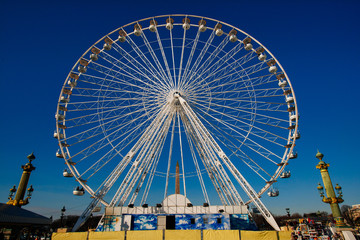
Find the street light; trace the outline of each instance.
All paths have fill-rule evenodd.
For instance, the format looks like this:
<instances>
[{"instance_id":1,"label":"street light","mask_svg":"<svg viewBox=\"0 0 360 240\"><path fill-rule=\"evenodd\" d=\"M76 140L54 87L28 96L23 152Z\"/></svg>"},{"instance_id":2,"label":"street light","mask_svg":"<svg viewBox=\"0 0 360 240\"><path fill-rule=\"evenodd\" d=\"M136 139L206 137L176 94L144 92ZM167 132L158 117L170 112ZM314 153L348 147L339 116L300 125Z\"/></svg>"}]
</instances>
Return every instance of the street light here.
<instances>
[{"instance_id":1,"label":"street light","mask_svg":"<svg viewBox=\"0 0 360 240\"><path fill-rule=\"evenodd\" d=\"M33 186L31 184L30 186L27 190L27 197L30 199L32 195L32 193L34 190Z\"/></svg>"},{"instance_id":2,"label":"street light","mask_svg":"<svg viewBox=\"0 0 360 240\"><path fill-rule=\"evenodd\" d=\"M335 188L338 195L338 197L342 197L342 190L341 185L340 187L337 183Z\"/></svg>"},{"instance_id":3,"label":"street light","mask_svg":"<svg viewBox=\"0 0 360 240\"><path fill-rule=\"evenodd\" d=\"M290 208L288 208L285 209L287 213L288 218L289 216L290 218Z\"/></svg>"},{"instance_id":4,"label":"street light","mask_svg":"<svg viewBox=\"0 0 360 240\"><path fill-rule=\"evenodd\" d=\"M9 195L8 199L12 199L12 198L14 195L16 191L16 187L14 184L13 188L10 189Z\"/></svg>"},{"instance_id":5,"label":"street light","mask_svg":"<svg viewBox=\"0 0 360 240\"><path fill-rule=\"evenodd\" d=\"M317 189L321 197L324 197L324 191L322 186L319 182L317 188Z\"/></svg>"},{"instance_id":6,"label":"street light","mask_svg":"<svg viewBox=\"0 0 360 240\"><path fill-rule=\"evenodd\" d=\"M318 190L323 202L326 203L330 204L331 210L334 218L336 222L336 227L344 227L345 225L343 217L341 215L339 204L343 202L342 195L342 189L337 183L335 189L337 193L337 196L336 196L330 177L328 170L328 169L330 165L322 160L324 156L322 153L318 152L315 157L319 159L319 163L315 167L320 170L321 176L323 181L324 187L319 183L317 187L317 191ZM326 196L324 195L325 193L326 191ZM325 192L324 190L325 187Z\"/></svg>"},{"instance_id":7,"label":"street light","mask_svg":"<svg viewBox=\"0 0 360 240\"><path fill-rule=\"evenodd\" d=\"M64 226L63 221L66 210L65 206L63 206L63 208L61 210L61 227L63 227Z\"/></svg>"}]
</instances>

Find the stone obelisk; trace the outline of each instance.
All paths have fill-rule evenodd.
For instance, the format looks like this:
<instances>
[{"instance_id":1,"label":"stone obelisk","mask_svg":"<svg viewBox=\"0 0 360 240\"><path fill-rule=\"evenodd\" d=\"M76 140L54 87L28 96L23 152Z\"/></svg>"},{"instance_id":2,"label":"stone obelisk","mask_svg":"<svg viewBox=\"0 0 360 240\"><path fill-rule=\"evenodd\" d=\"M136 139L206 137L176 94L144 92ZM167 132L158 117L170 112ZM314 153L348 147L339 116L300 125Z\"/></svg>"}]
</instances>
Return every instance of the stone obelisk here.
<instances>
[{"instance_id":1,"label":"stone obelisk","mask_svg":"<svg viewBox=\"0 0 360 240\"><path fill-rule=\"evenodd\" d=\"M179 164L177 161L176 168L176 172L175 187L175 194L180 194L180 186L179 171Z\"/></svg>"}]
</instances>

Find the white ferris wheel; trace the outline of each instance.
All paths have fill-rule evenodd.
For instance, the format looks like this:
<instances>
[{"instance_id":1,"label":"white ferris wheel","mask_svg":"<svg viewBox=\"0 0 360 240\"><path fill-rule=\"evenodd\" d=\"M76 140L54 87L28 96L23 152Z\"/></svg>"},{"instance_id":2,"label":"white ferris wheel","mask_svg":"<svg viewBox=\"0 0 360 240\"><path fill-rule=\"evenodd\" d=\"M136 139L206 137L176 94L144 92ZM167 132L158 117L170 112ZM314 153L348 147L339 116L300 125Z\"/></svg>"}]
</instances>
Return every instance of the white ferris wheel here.
<instances>
[{"instance_id":1,"label":"white ferris wheel","mask_svg":"<svg viewBox=\"0 0 360 240\"><path fill-rule=\"evenodd\" d=\"M224 205L241 205L253 203L275 229L276 224L271 215L259 198L264 193L280 178L290 178L290 172L285 170L289 160L298 157L294 150L295 142L300 136L298 132L298 113L295 96L289 78L274 55L253 37L238 28L217 20L199 16L175 14L147 18L127 24L111 32L92 45L79 59L69 73L61 90L56 113L56 130L54 134L60 146L57 156L64 159L68 169L64 171L64 176L74 177L81 186L74 190L74 194L83 195L85 190L94 198L80 219L86 219L100 203L108 207L159 202L172 191L176 163L180 164L181 192L185 195L206 203L219 202ZM269 196L277 196L278 191L268 191Z\"/></svg>"}]
</instances>

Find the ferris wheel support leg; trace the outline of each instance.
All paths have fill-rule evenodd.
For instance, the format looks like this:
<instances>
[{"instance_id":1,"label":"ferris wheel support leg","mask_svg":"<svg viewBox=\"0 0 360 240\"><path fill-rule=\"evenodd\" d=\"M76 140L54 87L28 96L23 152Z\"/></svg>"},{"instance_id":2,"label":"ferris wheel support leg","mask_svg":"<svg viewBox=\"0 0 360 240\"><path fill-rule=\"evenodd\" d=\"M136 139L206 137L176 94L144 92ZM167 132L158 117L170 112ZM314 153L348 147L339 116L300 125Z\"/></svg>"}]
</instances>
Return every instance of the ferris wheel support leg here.
<instances>
[{"instance_id":1,"label":"ferris wheel support leg","mask_svg":"<svg viewBox=\"0 0 360 240\"><path fill-rule=\"evenodd\" d=\"M257 195L257 193L246 180L238 170L232 163L220 147L215 140L190 107L182 97L178 97L181 105L185 111L185 113L201 130L204 134L203 137L206 141L215 151L232 174L246 193L253 202L264 217L267 222L277 231L281 231L278 225L270 212L261 201Z\"/></svg>"},{"instance_id":2,"label":"ferris wheel support leg","mask_svg":"<svg viewBox=\"0 0 360 240\"><path fill-rule=\"evenodd\" d=\"M90 216L93 211L93 209L97 206L100 201L100 199L99 197L95 197L91 202L89 205L78 219L76 223L72 229L72 232L76 232L87 220Z\"/></svg>"}]
</instances>

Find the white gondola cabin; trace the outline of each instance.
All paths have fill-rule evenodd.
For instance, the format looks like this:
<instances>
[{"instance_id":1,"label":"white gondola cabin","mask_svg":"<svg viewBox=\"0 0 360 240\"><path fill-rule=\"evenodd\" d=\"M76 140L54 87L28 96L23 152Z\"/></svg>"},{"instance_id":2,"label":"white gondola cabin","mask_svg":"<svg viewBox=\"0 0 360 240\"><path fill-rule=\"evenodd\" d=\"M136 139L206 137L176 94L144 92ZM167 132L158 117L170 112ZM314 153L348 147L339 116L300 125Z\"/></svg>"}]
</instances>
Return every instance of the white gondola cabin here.
<instances>
[{"instance_id":1,"label":"white gondola cabin","mask_svg":"<svg viewBox=\"0 0 360 240\"><path fill-rule=\"evenodd\" d=\"M207 28L206 25L206 21L204 20L200 20L199 23L199 31L201 32L205 32Z\"/></svg>"},{"instance_id":2,"label":"white gondola cabin","mask_svg":"<svg viewBox=\"0 0 360 240\"><path fill-rule=\"evenodd\" d=\"M64 158L64 156L60 150L59 148L56 153L56 157L60 158ZM65 153L65 155L66 155L66 154Z\"/></svg>"},{"instance_id":3,"label":"white gondola cabin","mask_svg":"<svg viewBox=\"0 0 360 240\"><path fill-rule=\"evenodd\" d=\"M167 18L166 21L166 29L170 30L173 29L173 25L174 21L172 18Z\"/></svg>"},{"instance_id":4,"label":"white gondola cabin","mask_svg":"<svg viewBox=\"0 0 360 240\"><path fill-rule=\"evenodd\" d=\"M245 50L250 51L253 47L253 45L251 43L251 38L248 37L243 40Z\"/></svg>"},{"instance_id":5,"label":"white gondola cabin","mask_svg":"<svg viewBox=\"0 0 360 240\"><path fill-rule=\"evenodd\" d=\"M279 80L279 84L278 82L279 87L283 88L287 86L287 84L288 84L286 80Z\"/></svg>"},{"instance_id":6,"label":"white gondola cabin","mask_svg":"<svg viewBox=\"0 0 360 240\"><path fill-rule=\"evenodd\" d=\"M68 103L69 102L69 98L64 97L66 96L61 96L60 101L63 103Z\"/></svg>"},{"instance_id":7,"label":"white gondola cabin","mask_svg":"<svg viewBox=\"0 0 360 240\"><path fill-rule=\"evenodd\" d=\"M119 37L118 38L119 42L125 42L126 40L126 32L122 29L120 30L119 31Z\"/></svg>"},{"instance_id":8,"label":"white gondola cabin","mask_svg":"<svg viewBox=\"0 0 360 240\"><path fill-rule=\"evenodd\" d=\"M61 114L55 114L55 119L60 120L64 120L65 118L65 116Z\"/></svg>"},{"instance_id":9,"label":"white gondola cabin","mask_svg":"<svg viewBox=\"0 0 360 240\"><path fill-rule=\"evenodd\" d=\"M93 61L97 61L98 59L98 55L93 53L93 54L90 55L90 59Z\"/></svg>"},{"instance_id":10,"label":"white gondola cabin","mask_svg":"<svg viewBox=\"0 0 360 240\"><path fill-rule=\"evenodd\" d=\"M142 32L142 26L139 24L135 24L134 27L134 35L136 36L140 36Z\"/></svg>"},{"instance_id":11,"label":"white gondola cabin","mask_svg":"<svg viewBox=\"0 0 360 240\"><path fill-rule=\"evenodd\" d=\"M189 30L190 28L190 19L189 18L185 18L182 20L183 24L183 29L185 30Z\"/></svg>"},{"instance_id":12,"label":"white gondola cabin","mask_svg":"<svg viewBox=\"0 0 360 240\"><path fill-rule=\"evenodd\" d=\"M269 193L267 193L269 197L277 197L279 194L279 190L272 188L267 192Z\"/></svg>"},{"instance_id":13,"label":"white gondola cabin","mask_svg":"<svg viewBox=\"0 0 360 240\"><path fill-rule=\"evenodd\" d=\"M298 155L297 152L293 152L288 155L289 157L289 159L293 159L297 158Z\"/></svg>"},{"instance_id":14,"label":"white gondola cabin","mask_svg":"<svg viewBox=\"0 0 360 240\"><path fill-rule=\"evenodd\" d=\"M261 53L258 57L259 60L261 61L265 61L267 56L266 55L265 53Z\"/></svg>"},{"instance_id":15,"label":"white gondola cabin","mask_svg":"<svg viewBox=\"0 0 360 240\"><path fill-rule=\"evenodd\" d=\"M223 31L222 28L221 30L222 26L219 22L215 27L215 33L218 37L219 36L223 35Z\"/></svg>"},{"instance_id":16,"label":"white gondola cabin","mask_svg":"<svg viewBox=\"0 0 360 240\"><path fill-rule=\"evenodd\" d=\"M274 65L269 67L269 72L273 74L275 74L277 71L277 67Z\"/></svg>"},{"instance_id":17,"label":"white gondola cabin","mask_svg":"<svg viewBox=\"0 0 360 240\"><path fill-rule=\"evenodd\" d=\"M300 117L299 113L297 116L294 112L290 117L291 122L292 121L297 121L295 120L300 118Z\"/></svg>"},{"instance_id":18,"label":"white gondola cabin","mask_svg":"<svg viewBox=\"0 0 360 240\"><path fill-rule=\"evenodd\" d=\"M285 171L281 173L280 178L290 178L291 174L291 172L289 171Z\"/></svg>"},{"instance_id":19,"label":"white gondola cabin","mask_svg":"<svg viewBox=\"0 0 360 240\"><path fill-rule=\"evenodd\" d=\"M294 97L290 96L286 96L286 99L285 99L287 103L293 103L294 101Z\"/></svg>"},{"instance_id":20,"label":"white gondola cabin","mask_svg":"<svg viewBox=\"0 0 360 240\"><path fill-rule=\"evenodd\" d=\"M68 85L71 87L76 87L77 85L77 84L76 80L69 79L68 81Z\"/></svg>"},{"instance_id":21,"label":"white gondola cabin","mask_svg":"<svg viewBox=\"0 0 360 240\"><path fill-rule=\"evenodd\" d=\"M83 196L85 193L84 189L81 187L77 186L73 191L73 194L77 196Z\"/></svg>"},{"instance_id":22,"label":"white gondola cabin","mask_svg":"<svg viewBox=\"0 0 360 240\"><path fill-rule=\"evenodd\" d=\"M109 51L110 49L111 51L111 45L107 43L106 42L103 46L105 50Z\"/></svg>"},{"instance_id":23,"label":"white gondola cabin","mask_svg":"<svg viewBox=\"0 0 360 240\"><path fill-rule=\"evenodd\" d=\"M237 31L233 29L233 31L232 29L229 33L229 38L231 42L236 42L238 39L236 35L237 33Z\"/></svg>"},{"instance_id":24,"label":"white gondola cabin","mask_svg":"<svg viewBox=\"0 0 360 240\"><path fill-rule=\"evenodd\" d=\"M65 177L73 177L73 175L69 170L65 169L64 168L63 175Z\"/></svg>"},{"instance_id":25,"label":"white gondola cabin","mask_svg":"<svg viewBox=\"0 0 360 240\"><path fill-rule=\"evenodd\" d=\"M62 139L64 138L64 134L63 133L59 133L59 135L55 130L53 135L54 137L55 138L59 138L59 136L61 140Z\"/></svg>"},{"instance_id":26,"label":"white gondola cabin","mask_svg":"<svg viewBox=\"0 0 360 240\"><path fill-rule=\"evenodd\" d=\"M87 70L86 66L79 65L78 67L78 71L82 73L85 73Z\"/></svg>"},{"instance_id":27,"label":"white gondola cabin","mask_svg":"<svg viewBox=\"0 0 360 240\"><path fill-rule=\"evenodd\" d=\"M153 20L150 21L149 30L152 32L156 32L157 26L157 21Z\"/></svg>"},{"instance_id":28,"label":"white gondola cabin","mask_svg":"<svg viewBox=\"0 0 360 240\"><path fill-rule=\"evenodd\" d=\"M299 131L297 131L297 132L293 134L292 138L295 139L300 139L301 136Z\"/></svg>"}]
</instances>

